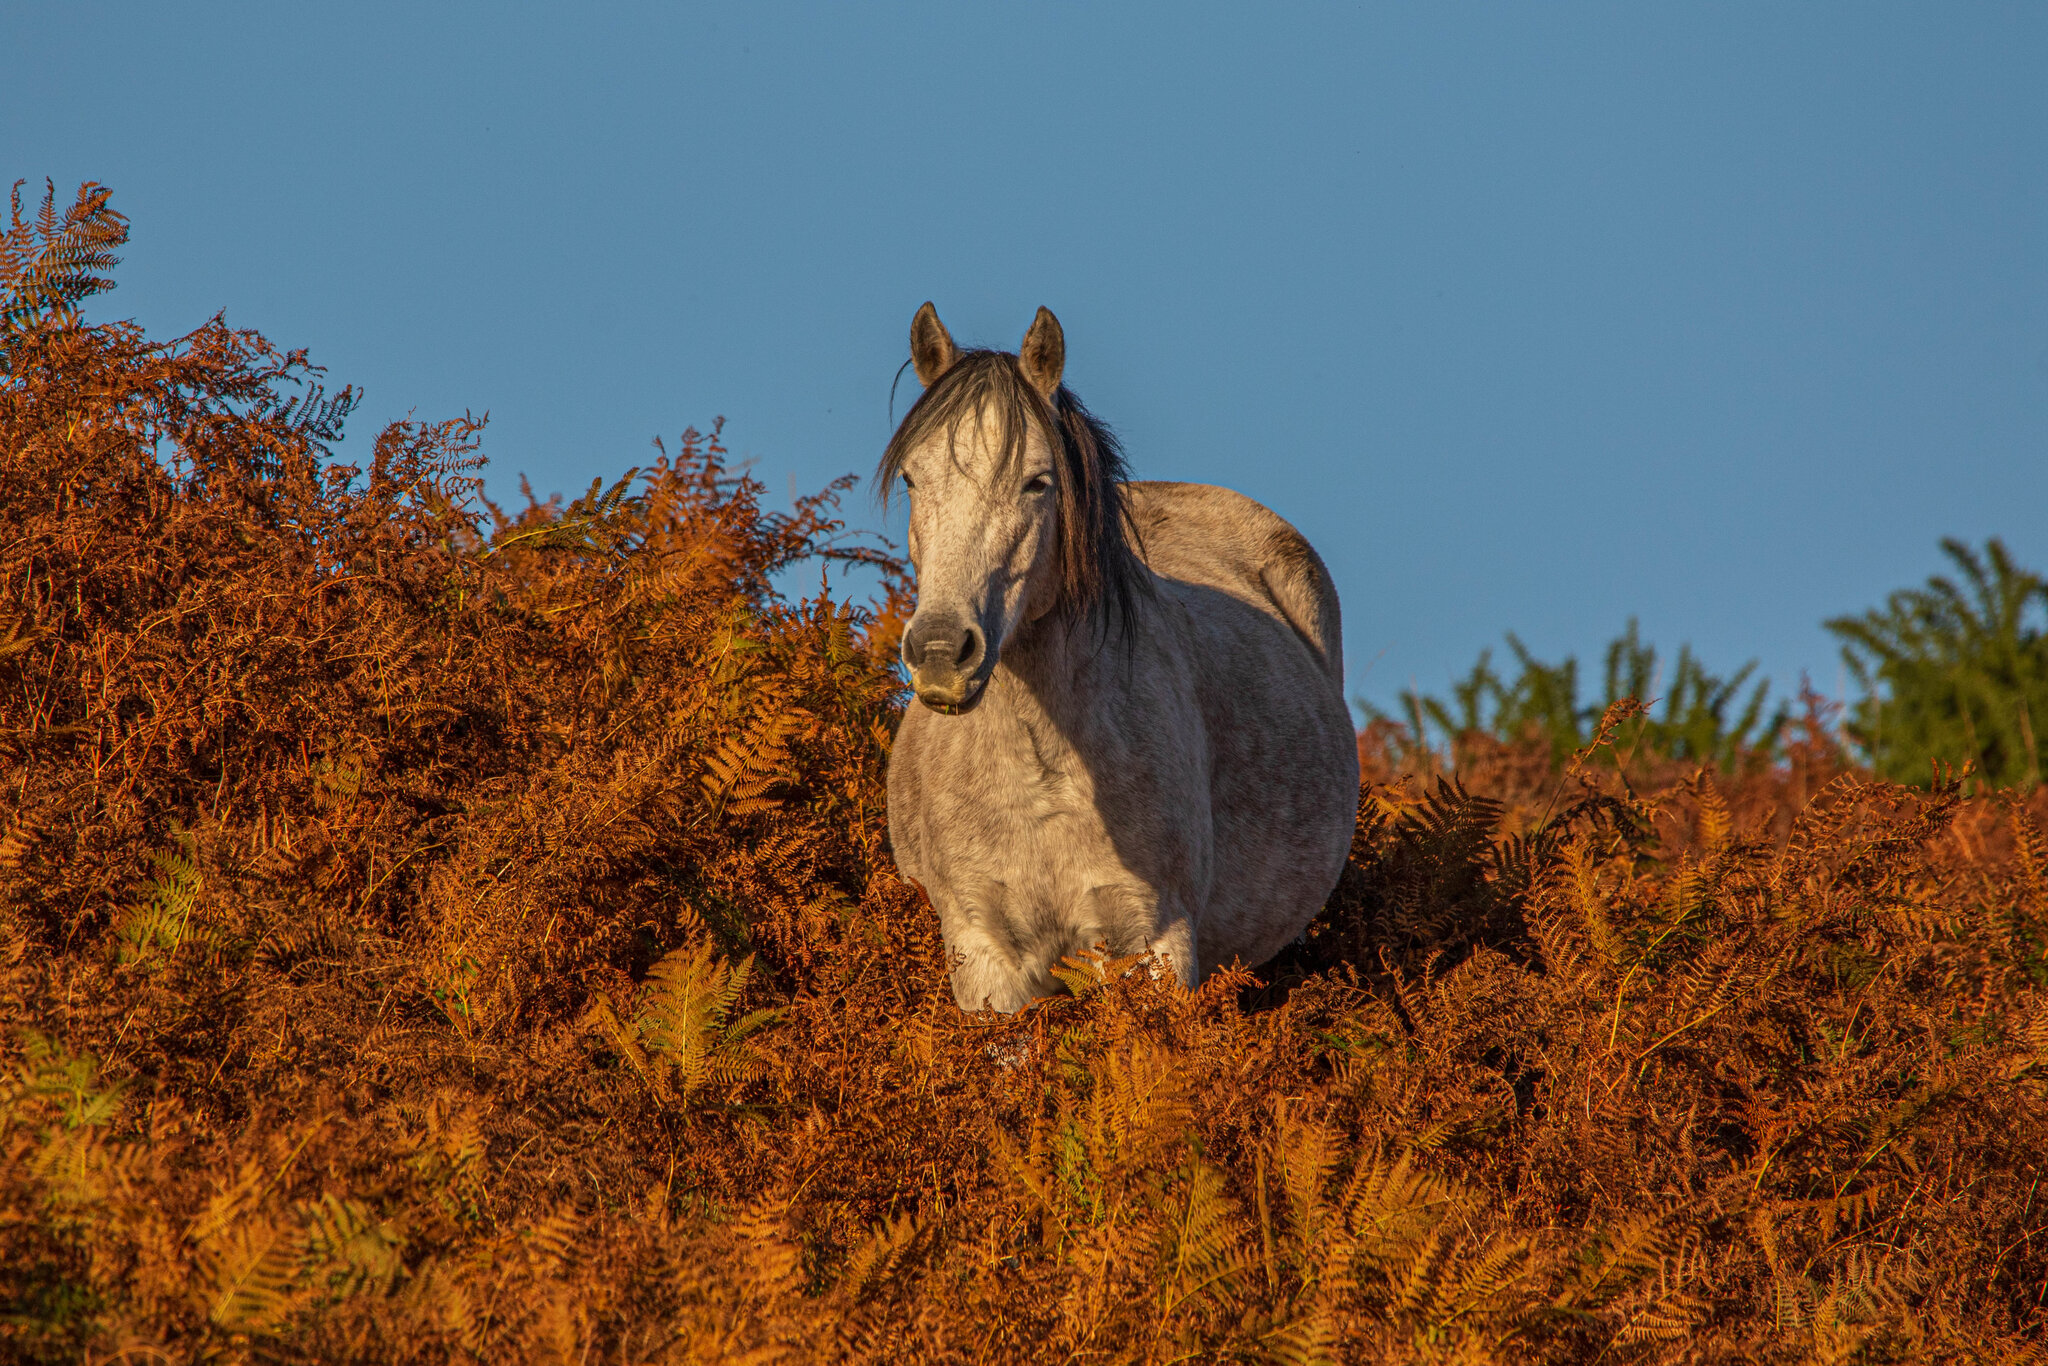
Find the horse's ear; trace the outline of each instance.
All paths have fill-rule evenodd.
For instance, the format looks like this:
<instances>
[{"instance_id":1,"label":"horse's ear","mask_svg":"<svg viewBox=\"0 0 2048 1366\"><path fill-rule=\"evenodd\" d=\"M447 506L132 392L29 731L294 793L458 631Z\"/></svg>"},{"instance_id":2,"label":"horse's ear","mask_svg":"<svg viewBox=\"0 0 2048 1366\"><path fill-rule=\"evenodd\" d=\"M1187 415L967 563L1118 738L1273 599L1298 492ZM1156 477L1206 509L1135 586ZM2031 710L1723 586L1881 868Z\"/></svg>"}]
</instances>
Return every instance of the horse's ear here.
<instances>
[{"instance_id":1,"label":"horse's ear","mask_svg":"<svg viewBox=\"0 0 2048 1366\"><path fill-rule=\"evenodd\" d=\"M958 353L948 331L940 320L932 303L927 300L915 315L911 331L911 358L920 383L928 389L955 363Z\"/></svg>"},{"instance_id":2,"label":"horse's ear","mask_svg":"<svg viewBox=\"0 0 2048 1366\"><path fill-rule=\"evenodd\" d=\"M1062 328L1055 316L1042 305L1023 341L1019 355L1020 368L1025 377L1041 395L1050 401L1060 386L1064 364L1064 341Z\"/></svg>"}]
</instances>

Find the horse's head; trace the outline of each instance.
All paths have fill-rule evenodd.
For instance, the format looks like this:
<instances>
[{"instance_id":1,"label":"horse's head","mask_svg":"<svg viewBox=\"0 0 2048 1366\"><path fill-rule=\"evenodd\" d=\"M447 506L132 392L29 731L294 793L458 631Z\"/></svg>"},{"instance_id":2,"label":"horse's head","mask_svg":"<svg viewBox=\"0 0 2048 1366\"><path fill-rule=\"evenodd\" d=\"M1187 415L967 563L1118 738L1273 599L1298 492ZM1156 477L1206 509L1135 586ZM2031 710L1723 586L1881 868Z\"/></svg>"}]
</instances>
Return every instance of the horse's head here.
<instances>
[{"instance_id":1,"label":"horse's head","mask_svg":"<svg viewBox=\"0 0 2048 1366\"><path fill-rule=\"evenodd\" d=\"M1064 358L1063 333L1053 314L1041 307L1018 353L957 349L929 302L913 320L911 358L925 392L893 437L878 474L885 491L899 478L910 498L909 553L918 578L917 608L903 638L902 655L918 698L932 709L952 714L974 706L1016 630L1057 610L1086 609L1113 587L1121 603L1129 568L1120 485L1122 465L1113 440L1060 384Z\"/></svg>"}]
</instances>

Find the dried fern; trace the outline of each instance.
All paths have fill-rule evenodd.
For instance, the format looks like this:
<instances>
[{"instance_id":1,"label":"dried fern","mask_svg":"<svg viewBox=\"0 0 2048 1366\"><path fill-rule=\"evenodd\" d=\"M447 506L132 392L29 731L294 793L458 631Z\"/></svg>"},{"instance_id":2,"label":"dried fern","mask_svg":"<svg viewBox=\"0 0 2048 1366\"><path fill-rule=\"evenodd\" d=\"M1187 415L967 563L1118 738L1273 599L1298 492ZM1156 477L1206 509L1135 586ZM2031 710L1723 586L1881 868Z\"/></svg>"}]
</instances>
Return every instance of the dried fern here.
<instances>
[{"instance_id":1,"label":"dried fern","mask_svg":"<svg viewBox=\"0 0 2048 1366\"><path fill-rule=\"evenodd\" d=\"M773 514L709 429L626 477L507 515L476 495L477 421L394 425L356 471L323 450L344 414L307 357L215 323L166 348L129 323L81 328L54 306L10 331L0 402L0 722L0 1359L371 1361L1449 1361L2024 1360L2039 1355L2048 1269L2048 859L2039 794L1975 799L1954 775L1914 792L1847 770L1819 709L1781 764L1708 772L1656 758L1639 711L1606 711L1560 773L1548 744L1471 746L1448 784L1374 765L1343 881L1303 942L1254 973L1224 966L1194 992L1099 954L1060 965L1069 992L1000 1022L956 1010L935 915L889 859L882 765L904 696L890 661L905 583L876 608L777 591L802 556L847 557L829 489ZM65 230L54 205L8 240L23 261Z\"/></svg>"},{"instance_id":2,"label":"dried fern","mask_svg":"<svg viewBox=\"0 0 2048 1366\"><path fill-rule=\"evenodd\" d=\"M75 326L80 302L115 286L108 274L120 261L111 250L127 242L128 220L110 207L111 190L90 181L81 185L71 206L58 215L54 182L46 181L46 193L39 212L30 220L23 217L21 188L25 181L16 180L11 190L11 223L0 239L0 374L5 372L15 339L36 326Z\"/></svg>"}]
</instances>

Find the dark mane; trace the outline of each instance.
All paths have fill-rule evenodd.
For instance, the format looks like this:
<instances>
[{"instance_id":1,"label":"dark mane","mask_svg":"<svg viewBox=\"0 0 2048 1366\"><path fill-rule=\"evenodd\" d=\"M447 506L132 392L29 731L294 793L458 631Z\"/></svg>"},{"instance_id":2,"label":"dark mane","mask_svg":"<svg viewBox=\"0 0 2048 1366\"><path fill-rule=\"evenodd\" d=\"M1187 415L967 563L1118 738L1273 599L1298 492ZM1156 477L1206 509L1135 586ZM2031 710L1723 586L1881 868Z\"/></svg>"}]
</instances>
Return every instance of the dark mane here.
<instances>
[{"instance_id":1,"label":"dark mane","mask_svg":"<svg viewBox=\"0 0 2048 1366\"><path fill-rule=\"evenodd\" d=\"M1127 633L1132 624L1137 596L1151 589L1135 548L1138 536L1130 520L1124 486L1129 474L1121 448L1111 429L1087 411L1078 398L1062 384L1049 404L1024 377L1015 354L985 349L961 350L956 360L910 409L884 452L876 477L885 502L910 451L940 433L950 442L960 423L985 410L993 415L1005 469L1022 466L1030 424L1036 423L1056 455L1057 462L1059 613L1071 621L1083 619L1099 604L1105 629L1112 620Z\"/></svg>"}]
</instances>

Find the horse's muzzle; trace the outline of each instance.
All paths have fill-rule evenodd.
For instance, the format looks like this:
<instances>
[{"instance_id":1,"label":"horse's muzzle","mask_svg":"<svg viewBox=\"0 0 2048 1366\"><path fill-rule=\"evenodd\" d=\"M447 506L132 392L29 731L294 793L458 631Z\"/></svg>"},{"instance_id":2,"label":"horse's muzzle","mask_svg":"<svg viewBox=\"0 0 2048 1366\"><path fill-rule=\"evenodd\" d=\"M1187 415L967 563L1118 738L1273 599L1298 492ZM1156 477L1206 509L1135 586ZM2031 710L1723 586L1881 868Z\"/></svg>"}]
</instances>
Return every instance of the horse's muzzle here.
<instances>
[{"instance_id":1,"label":"horse's muzzle","mask_svg":"<svg viewBox=\"0 0 2048 1366\"><path fill-rule=\"evenodd\" d=\"M947 615L915 618L905 638L903 655L910 669L912 686L921 703L943 714L957 714L970 708L979 698L988 678L988 656L982 631Z\"/></svg>"},{"instance_id":2,"label":"horse's muzzle","mask_svg":"<svg viewBox=\"0 0 2048 1366\"><path fill-rule=\"evenodd\" d=\"M957 715L969 710L978 702L986 684L986 676L977 673L965 674L954 671L913 669L911 681L913 689L920 702L932 710L947 715Z\"/></svg>"}]
</instances>

